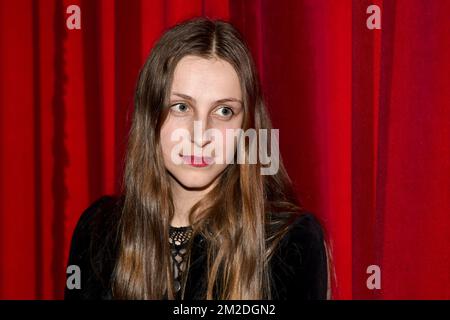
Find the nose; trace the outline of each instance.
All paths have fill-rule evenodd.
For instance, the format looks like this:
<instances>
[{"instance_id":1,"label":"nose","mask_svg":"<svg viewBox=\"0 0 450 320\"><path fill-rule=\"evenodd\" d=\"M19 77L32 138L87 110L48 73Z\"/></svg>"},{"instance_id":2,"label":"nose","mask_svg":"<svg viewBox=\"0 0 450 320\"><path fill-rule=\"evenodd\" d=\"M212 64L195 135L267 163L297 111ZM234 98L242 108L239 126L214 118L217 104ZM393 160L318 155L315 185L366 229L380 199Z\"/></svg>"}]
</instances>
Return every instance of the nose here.
<instances>
[{"instance_id":1,"label":"nose","mask_svg":"<svg viewBox=\"0 0 450 320\"><path fill-rule=\"evenodd\" d=\"M211 142L211 138L207 136L209 135L207 133L208 127L208 123L207 119L197 117L193 122L191 126L191 142L196 146L200 148L203 148Z\"/></svg>"},{"instance_id":2,"label":"nose","mask_svg":"<svg viewBox=\"0 0 450 320\"><path fill-rule=\"evenodd\" d=\"M206 130L208 129L207 124L207 122L203 120L194 120L192 124L191 137L191 141L192 143L200 148L204 148L207 144L211 142L211 138L207 136L207 134Z\"/></svg>"}]
</instances>

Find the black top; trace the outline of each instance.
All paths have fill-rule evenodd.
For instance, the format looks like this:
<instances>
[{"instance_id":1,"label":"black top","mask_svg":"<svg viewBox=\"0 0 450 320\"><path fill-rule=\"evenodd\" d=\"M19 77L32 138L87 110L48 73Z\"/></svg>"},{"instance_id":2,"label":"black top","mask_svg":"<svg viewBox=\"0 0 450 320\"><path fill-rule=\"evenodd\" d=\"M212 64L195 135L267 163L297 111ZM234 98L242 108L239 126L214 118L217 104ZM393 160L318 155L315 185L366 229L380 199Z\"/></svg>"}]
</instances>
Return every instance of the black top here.
<instances>
[{"instance_id":1,"label":"black top","mask_svg":"<svg viewBox=\"0 0 450 320\"><path fill-rule=\"evenodd\" d=\"M327 299L327 261L322 228L313 214L306 212L295 218L288 231L281 240L270 261L272 283L271 287L273 299L279 300L292 299L308 300L313 299ZM77 265L81 271L81 289L71 289L65 288L65 299L113 299L110 285L117 252L117 232L110 232L117 227L117 218L121 210L121 198L105 196L96 201L84 211L79 220L73 233L68 261L68 265ZM170 238L174 268L174 288L178 288L177 282L183 272L187 271L185 294L185 300L205 299L206 267L206 249L204 245L206 241L200 234L196 235L192 240L191 262L189 266L183 264L186 252L183 250L192 233L191 227L170 227Z\"/></svg>"}]
</instances>

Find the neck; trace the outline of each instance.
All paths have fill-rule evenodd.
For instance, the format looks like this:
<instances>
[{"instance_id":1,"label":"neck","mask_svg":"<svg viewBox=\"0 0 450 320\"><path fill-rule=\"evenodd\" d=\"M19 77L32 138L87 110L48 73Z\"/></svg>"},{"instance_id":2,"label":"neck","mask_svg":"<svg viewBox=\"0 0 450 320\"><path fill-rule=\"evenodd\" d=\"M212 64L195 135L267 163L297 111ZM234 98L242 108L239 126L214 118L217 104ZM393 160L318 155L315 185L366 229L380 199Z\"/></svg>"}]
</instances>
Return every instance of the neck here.
<instances>
[{"instance_id":1,"label":"neck","mask_svg":"<svg viewBox=\"0 0 450 320\"><path fill-rule=\"evenodd\" d=\"M208 193L214 186L214 183L204 189L190 189L186 188L180 184L175 180L171 178L172 195L175 209L174 216L170 224L172 226L177 227L190 226L189 213L192 207Z\"/></svg>"}]
</instances>

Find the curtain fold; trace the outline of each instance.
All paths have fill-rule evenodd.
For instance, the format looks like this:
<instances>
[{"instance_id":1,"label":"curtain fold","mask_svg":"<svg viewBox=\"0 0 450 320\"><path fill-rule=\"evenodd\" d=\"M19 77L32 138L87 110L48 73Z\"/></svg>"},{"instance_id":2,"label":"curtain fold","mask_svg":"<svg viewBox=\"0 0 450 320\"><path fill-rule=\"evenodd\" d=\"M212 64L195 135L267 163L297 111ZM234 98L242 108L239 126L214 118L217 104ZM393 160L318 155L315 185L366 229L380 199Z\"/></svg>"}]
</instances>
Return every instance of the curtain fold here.
<instances>
[{"instance_id":1,"label":"curtain fold","mask_svg":"<svg viewBox=\"0 0 450 320\"><path fill-rule=\"evenodd\" d=\"M117 193L121 186L126 140L133 109L133 91L139 70L157 39L166 29L183 20L197 16L206 16L230 21L242 32L250 47L260 74L268 108L275 128L280 130L281 153L302 204L322 220L332 244L336 281L333 292L336 299L450 299L450 61L450 23L448 19L450 0L386 0L288 0L283 2L267 0L174 0L136 1L0 0L0 299L61 299L65 283L65 268L72 232L82 211L100 195ZM67 7L74 4L81 8L81 31L66 28ZM374 4L381 8L381 30L369 30L366 26L368 6ZM381 290L369 290L366 283L369 265L378 265L381 271Z\"/></svg>"}]
</instances>

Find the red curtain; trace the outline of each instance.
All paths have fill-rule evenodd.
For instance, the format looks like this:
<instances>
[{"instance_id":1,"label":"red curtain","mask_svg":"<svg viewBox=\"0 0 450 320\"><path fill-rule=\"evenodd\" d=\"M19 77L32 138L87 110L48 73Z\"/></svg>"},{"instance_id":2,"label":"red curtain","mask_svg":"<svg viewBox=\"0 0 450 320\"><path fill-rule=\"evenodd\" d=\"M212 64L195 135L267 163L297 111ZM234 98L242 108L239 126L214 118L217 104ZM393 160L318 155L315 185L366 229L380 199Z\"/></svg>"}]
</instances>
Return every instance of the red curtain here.
<instances>
[{"instance_id":1,"label":"red curtain","mask_svg":"<svg viewBox=\"0 0 450 320\"><path fill-rule=\"evenodd\" d=\"M166 28L187 18L202 16L229 20L245 35L257 62L274 126L280 129L281 153L303 204L323 220L332 243L336 280L333 296L338 299L450 299L450 293L450 54L449 0L353 0L222 1L216 0L125 1L93 0L0 1L0 298L47 299L61 298L65 281L65 265L72 233L80 213L100 195L117 193L120 188L124 151L132 110L133 89L138 71L156 40ZM81 30L66 29L67 7L75 3L81 8ZM381 7L381 31L366 28L367 7L372 4ZM369 290L366 285L369 265L378 265L381 271L381 289Z\"/></svg>"}]
</instances>

